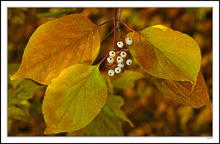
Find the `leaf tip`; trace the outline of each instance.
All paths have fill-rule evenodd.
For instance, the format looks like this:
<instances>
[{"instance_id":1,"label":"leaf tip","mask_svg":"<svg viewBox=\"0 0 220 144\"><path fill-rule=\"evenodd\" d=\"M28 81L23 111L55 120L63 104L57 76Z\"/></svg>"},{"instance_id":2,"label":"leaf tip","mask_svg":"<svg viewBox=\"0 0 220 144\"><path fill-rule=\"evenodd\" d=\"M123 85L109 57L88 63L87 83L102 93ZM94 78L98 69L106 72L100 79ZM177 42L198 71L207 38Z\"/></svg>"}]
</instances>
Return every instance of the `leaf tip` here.
<instances>
[{"instance_id":1,"label":"leaf tip","mask_svg":"<svg viewBox=\"0 0 220 144\"><path fill-rule=\"evenodd\" d=\"M207 105L207 106L211 112L212 110L212 104L210 100L209 101Z\"/></svg>"},{"instance_id":2,"label":"leaf tip","mask_svg":"<svg viewBox=\"0 0 220 144\"><path fill-rule=\"evenodd\" d=\"M47 127L44 132L44 134L48 135L49 134L48 129Z\"/></svg>"},{"instance_id":3,"label":"leaf tip","mask_svg":"<svg viewBox=\"0 0 220 144\"><path fill-rule=\"evenodd\" d=\"M14 74L14 75L10 77L10 80L14 80L18 79L17 73Z\"/></svg>"},{"instance_id":4,"label":"leaf tip","mask_svg":"<svg viewBox=\"0 0 220 144\"><path fill-rule=\"evenodd\" d=\"M134 124L130 121L129 122L130 126L133 128L134 128Z\"/></svg>"},{"instance_id":5,"label":"leaf tip","mask_svg":"<svg viewBox=\"0 0 220 144\"><path fill-rule=\"evenodd\" d=\"M53 134L52 133L50 129L47 128L49 127L47 127L44 132L45 135Z\"/></svg>"}]
</instances>

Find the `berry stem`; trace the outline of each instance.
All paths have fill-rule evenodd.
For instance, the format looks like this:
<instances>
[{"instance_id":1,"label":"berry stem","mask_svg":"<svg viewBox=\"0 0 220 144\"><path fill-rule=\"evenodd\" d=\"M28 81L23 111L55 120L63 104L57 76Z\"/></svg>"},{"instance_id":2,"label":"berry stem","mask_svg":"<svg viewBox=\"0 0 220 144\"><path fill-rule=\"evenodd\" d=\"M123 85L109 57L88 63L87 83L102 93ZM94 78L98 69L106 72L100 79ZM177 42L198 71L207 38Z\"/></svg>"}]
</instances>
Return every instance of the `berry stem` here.
<instances>
[{"instance_id":1,"label":"berry stem","mask_svg":"<svg viewBox=\"0 0 220 144\"><path fill-rule=\"evenodd\" d=\"M128 28L129 29L134 32L136 30L134 30L126 24L118 19L115 19L118 21Z\"/></svg>"},{"instance_id":2,"label":"berry stem","mask_svg":"<svg viewBox=\"0 0 220 144\"><path fill-rule=\"evenodd\" d=\"M115 49L116 45L116 28L118 28L119 32L120 32L120 36L122 37L121 35L119 23L121 23L132 31L134 32L134 30L128 26L128 25L123 22L119 20L120 18L121 8L119 9L119 13L118 20L116 17L117 13L117 8L115 8L114 15L115 16L111 19L99 25L98 26L98 27L103 25L113 20L114 20L114 29L106 36L102 42L106 40L108 36L112 34L113 31L114 33L113 46L113 50ZM105 56L98 64L99 66L109 55L109 54L108 52ZM128 51L128 49L126 48L122 48L124 49L119 50L119 52L124 51ZM117 26L116 25L116 21L118 21L117 24Z\"/></svg>"},{"instance_id":3,"label":"berry stem","mask_svg":"<svg viewBox=\"0 0 220 144\"><path fill-rule=\"evenodd\" d=\"M107 53L107 55L97 64L100 65L109 55L109 53Z\"/></svg>"}]
</instances>

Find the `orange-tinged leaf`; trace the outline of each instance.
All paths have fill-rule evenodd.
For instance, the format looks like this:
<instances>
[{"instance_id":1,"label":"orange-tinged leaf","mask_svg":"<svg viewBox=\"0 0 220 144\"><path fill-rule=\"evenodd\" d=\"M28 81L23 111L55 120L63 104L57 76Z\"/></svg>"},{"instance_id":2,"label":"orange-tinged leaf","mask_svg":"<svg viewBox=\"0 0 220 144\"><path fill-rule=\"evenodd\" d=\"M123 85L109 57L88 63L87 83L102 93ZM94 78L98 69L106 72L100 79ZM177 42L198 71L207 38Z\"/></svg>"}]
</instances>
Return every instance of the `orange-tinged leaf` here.
<instances>
[{"instance_id":1,"label":"orange-tinged leaf","mask_svg":"<svg viewBox=\"0 0 220 144\"><path fill-rule=\"evenodd\" d=\"M11 80L22 78L29 78L39 83L48 85L51 81L54 78L64 69L74 64L85 62L92 64L96 58L98 54L100 47L100 36L97 27L87 18L82 15L73 14L61 18L49 21L37 28L31 37L25 49L23 57L22 62L18 71L11 78Z\"/></svg>"},{"instance_id":2,"label":"orange-tinged leaf","mask_svg":"<svg viewBox=\"0 0 220 144\"><path fill-rule=\"evenodd\" d=\"M133 39L133 43L128 47L132 55L138 62L141 67L147 72L155 77L179 81L190 81L195 87L197 77L200 69L201 61L201 54L200 49L197 43L189 36L180 32L171 29L161 25L157 25L155 26L149 27L145 29L140 32L133 32L129 33L126 37L127 38L129 37Z\"/></svg>"},{"instance_id":3,"label":"orange-tinged leaf","mask_svg":"<svg viewBox=\"0 0 220 144\"><path fill-rule=\"evenodd\" d=\"M69 132L81 129L90 123L98 114L101 110L105 103L107 96L108 90L107 92L107 87L105 81L99 71L99 65L93 66L86 64L78 64L71 66L61 72L48 86L45 95L42 108L44 117L47 127L44 133L47 134L65 132Z\"/></svg>"},{"instance_id":4,"label":"orange-tinged leaf","mask_svg":"<svg viewBox=\"0 0 220 144\"><path fill-rule=\"evenodd\" d=\"M202 74L200 71L197 80L197 82L194 88L193 92L191 92L191 83L187 81L177 81L162 79L158 78L154 78L155 85L157 86L159 90L169 98L180 103L184 105L190 106L196 108L203 107L201 106L207 105L211 111L212 108L211 103L209 99L208 90Z\"/></svg>"}]
</instances>

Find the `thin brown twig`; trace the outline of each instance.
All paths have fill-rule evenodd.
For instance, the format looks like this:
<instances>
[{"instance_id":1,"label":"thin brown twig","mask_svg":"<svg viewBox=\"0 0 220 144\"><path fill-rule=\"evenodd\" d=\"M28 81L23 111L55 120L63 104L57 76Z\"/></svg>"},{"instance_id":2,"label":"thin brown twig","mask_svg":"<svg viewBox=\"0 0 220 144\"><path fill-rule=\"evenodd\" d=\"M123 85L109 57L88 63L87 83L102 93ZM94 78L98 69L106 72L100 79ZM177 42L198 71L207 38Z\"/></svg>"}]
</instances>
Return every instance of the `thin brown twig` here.
<instances>
[{"instance_id":1,"label":"thin brown twig","mask_svg":"<svg viewBox=\"0 0 220 144\"><path fill-rule=\"evenodd\" d=\"M114 15L114 34L113 45L113 49L115 49L116 45L116 18L117 12L117 8L115 8Z\"/></svg>"},{"instance_id":2,"label":"thin brown twig","mask_svg":"<svg viewBox=\"0 0 220 144\"><path fill-rule=\"evenodd\" d=\"M114 29L113 30L114 34L113 45L113 49L115 49L116 44L115 46L116 36L116 20L117 8L115 8L114 15L114 19L113 17L114 21ZM105 54L107 55L97 64L101 64L109 55L109 53ZM110 32L107 36L111 34L111 32ZM104 40L105 40L105 39L104 38Z\"/></svg>"},{"instance_id":3,"label":"thin brown twig","mask_svg":"<svg viewBox=\"0 0 220 144\"><path fill-rule=\"evenodd\" d=\"M105 37L102 41L101 43L103 43L114 31L114 29L112 29Z\"/></svg>"},{"instance_id":4,"label":"thin brown twig","mask_svg":"<svg viewBox=\"0 0 220 144\"><path fill-rule=\"evenodd\" d=\"M122 34L120 28L120 23L121 22L117 21L117 28L119 32L120 37L121 37L122 42L123 40ZM119 8L118 17L117 19L120 20L121 10L121 8Z\"/></svg>"},{"instance_id":5,"label":"thin brown twig","mask_svg":"<svg viewBox=\"0 0 220 144\"><path fill-rule=\"evenodd\" d=\"M101 43L103 43L114 31L114 27L105 37L102 41ZM118 26L115 27L118 28Z\"/></svg>"}]
</instances>

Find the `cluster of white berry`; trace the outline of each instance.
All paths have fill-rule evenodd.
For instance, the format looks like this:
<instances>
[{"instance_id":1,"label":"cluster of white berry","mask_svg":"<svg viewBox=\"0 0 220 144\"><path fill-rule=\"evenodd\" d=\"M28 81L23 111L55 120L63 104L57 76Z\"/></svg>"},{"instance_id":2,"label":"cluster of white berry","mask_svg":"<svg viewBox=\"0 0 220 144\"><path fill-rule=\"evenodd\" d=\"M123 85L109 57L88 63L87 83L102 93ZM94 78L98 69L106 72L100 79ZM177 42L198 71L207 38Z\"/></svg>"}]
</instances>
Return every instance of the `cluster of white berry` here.
<instances>
[{"instance_id":1,"label":"cluster of white berry","mask_svg":"<svg viewBox=\"0 0 220 144\"><path fill-rule=\"evenodd\" d=\"M122 48L124 47L124 43L122 41L118 41L120 42L117 42L117 46L121 49L118 51L113 51L113 50L109 52L109 57L107 59L108 63L112 64L111 65L110 67L115 64L116 64L116 66L114 70L110 68L108 72L109 77L110 76L114 76L116 72L117 75L118 74L122 72L123 70L124 72L124 62L125 60L127 65L131 65L133 60L125 58L127 57L126 49L127 50L126 48ZM130 45L132 44L132 40L131 38L127 38L126 41L126 45Z\"/></svg>"}]
</instances>

